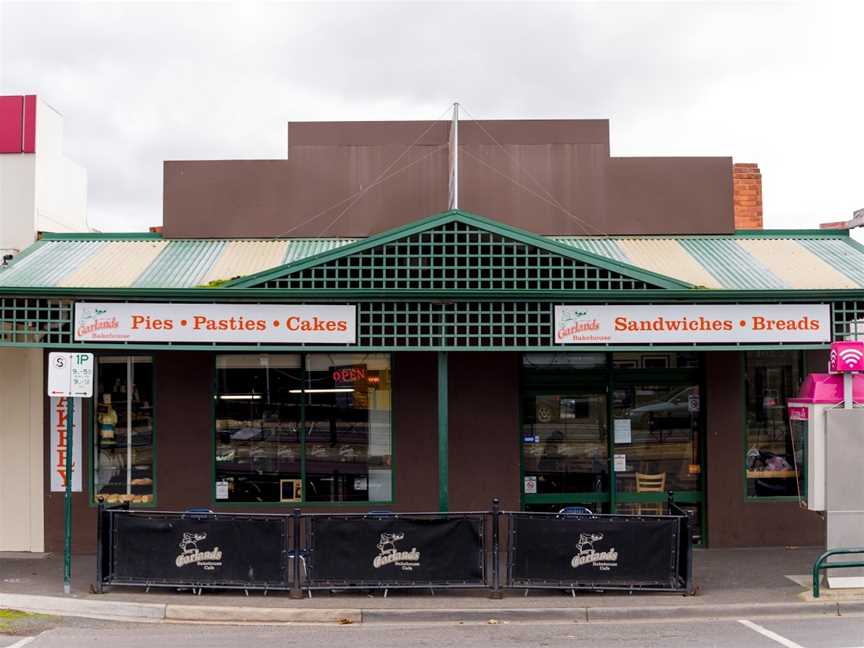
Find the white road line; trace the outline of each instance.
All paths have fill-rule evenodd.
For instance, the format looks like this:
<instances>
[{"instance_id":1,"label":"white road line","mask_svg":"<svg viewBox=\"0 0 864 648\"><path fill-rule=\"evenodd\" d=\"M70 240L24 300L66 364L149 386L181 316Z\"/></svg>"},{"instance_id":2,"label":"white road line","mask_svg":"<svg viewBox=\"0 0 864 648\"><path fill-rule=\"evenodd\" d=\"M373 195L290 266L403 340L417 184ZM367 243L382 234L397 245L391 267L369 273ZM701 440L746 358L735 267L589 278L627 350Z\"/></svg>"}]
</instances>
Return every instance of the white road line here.
<instances>
[{"instance_id":1,"label":"white road line","mask_svg":"<svg viewBox=\"0 0 864 648\"><path fill-rule=\"evenodd\" d=\"M36 636L26 637L7 647L8 648L21 648L29 644L36 639L38 635Z\"/></svg>"},{"instance_id":2,"label":"white road line","mask_svg":"<svg viewBox=\"0 0 864 648\"><path fill-rule=\"evenodd\" d=\"M788 648L804 648L803 646L757 624L745 619L740 619L738 622L750 629Z\"/></svg>"}]
</instances>

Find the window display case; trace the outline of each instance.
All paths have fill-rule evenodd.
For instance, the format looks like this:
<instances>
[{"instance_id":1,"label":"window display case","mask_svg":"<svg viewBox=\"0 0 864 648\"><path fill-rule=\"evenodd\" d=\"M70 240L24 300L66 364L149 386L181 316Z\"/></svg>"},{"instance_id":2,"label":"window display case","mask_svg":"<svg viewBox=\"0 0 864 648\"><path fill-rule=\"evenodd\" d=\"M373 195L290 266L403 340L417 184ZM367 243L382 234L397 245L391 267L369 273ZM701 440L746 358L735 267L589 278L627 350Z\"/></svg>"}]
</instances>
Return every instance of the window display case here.
<instances>
[{"instance_id":1,"label":"window display case","mask_svg":"<svg viewBox=\"0 0 864 648\"><path fill-rule=\"evenodd\" d=\"M94 399L93 470L93 498L102 498L108 504L128 503L137 504L154 504L154 440L153 369L152 358L148 356L99 356L97 362L97 392Z\"/></svg>"}]
</instances>

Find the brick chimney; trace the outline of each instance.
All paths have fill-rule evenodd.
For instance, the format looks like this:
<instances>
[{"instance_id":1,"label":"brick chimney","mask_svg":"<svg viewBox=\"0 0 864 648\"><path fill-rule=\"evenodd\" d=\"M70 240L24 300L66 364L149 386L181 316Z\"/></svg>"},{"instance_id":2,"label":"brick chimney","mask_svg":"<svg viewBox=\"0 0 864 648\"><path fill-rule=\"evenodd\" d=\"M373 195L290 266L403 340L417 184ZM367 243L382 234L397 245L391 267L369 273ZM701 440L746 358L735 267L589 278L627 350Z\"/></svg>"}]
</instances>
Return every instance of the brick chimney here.
<instances>
[{"instance_id":1,"label":"brick chimney","mask_svg":"<svg viewBox=\"0 0 864 648\"><path fill-rule=\"evenodd\" d=\"M757 163L733 163L733 188L734 220L736 229L763 229L762 185L761 172Z\"/></svg>"}]
</instances>

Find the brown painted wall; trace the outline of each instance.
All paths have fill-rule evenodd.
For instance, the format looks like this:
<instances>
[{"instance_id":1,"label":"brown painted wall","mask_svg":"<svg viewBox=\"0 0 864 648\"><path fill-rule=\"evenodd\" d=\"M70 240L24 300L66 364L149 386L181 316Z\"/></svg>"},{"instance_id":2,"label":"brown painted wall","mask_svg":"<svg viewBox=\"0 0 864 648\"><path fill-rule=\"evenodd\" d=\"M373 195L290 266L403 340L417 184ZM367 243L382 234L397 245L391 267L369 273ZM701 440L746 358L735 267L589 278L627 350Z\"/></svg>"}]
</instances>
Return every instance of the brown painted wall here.
<instances>
[{"instance_id":1,"label":"brown painted wall","mask_svg":"<svg viewBox=\"0 0 864 648\"><path fill-rule=\"evenodd\" d=\"M309 122L289 124L288 160L202 161L167 161L164 166L164 235L168 237L367 236L447 209L449 122ZM732 167L731 158L610 158L608 120L503 120L460 123L460 208L541 234L729 233L733 230ZM393 175L385 182L375 185L379 177Z\"/></svg>"},{"instance_id":2,"label":"brown painted wall","mask_svg":"<svg viewBox=\"0 0 864 648\"><path fill-rule=\"evenodd\" d=\"M395 509L403 511L434 511L438 509L437 410L437 353L427 352L393 354L393 414L396 481L396 502Z\"/></svg>"},{"instance_id":3,"label":"brown painted wall","mask_svg":"<svg viewBox=\"0 0 864 648\"><path fill-rule=\"evenodd\" d=\"M519 484L520 476L518 416L519 390L519 353L451 353L449 357L449 471L450 509L455 510L489 510L493 496L501 498L502 508L518 511L520 503Z\"/></svg>"},{"instance_id":4,"label":"brown painted wall","mask_svg":"<svg viewBox=\"0 0 864 648\"><path fill-rule=\"evenodd\" d=\"M797 502L749 501L745 499L743 419L743 370L741 353L732 352L710 352L705 354L707 370L706 389L708 414L707 445L708 469L708 532L710 547L756 546L817 545L824 543L824 524L817 514L800 509Z\"/></svg>"}]
</instances>

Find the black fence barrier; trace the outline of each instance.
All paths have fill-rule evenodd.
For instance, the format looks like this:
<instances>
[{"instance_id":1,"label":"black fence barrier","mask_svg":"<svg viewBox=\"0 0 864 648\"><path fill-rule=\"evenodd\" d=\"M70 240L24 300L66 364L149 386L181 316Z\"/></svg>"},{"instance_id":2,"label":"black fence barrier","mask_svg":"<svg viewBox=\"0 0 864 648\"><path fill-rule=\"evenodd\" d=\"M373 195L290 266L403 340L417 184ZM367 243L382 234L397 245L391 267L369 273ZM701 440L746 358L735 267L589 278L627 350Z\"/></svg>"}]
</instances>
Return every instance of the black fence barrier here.
<instances>
[{"instance_id":1,"label":"black fence barrier","mask_svg":"<svg viewBox=\"0 0 864 648\"><path fill-rule=\"evenodd\" d=\"M306 589L329 588L352 588L487 587L484 542L488 512L436 514L423 513L375 515L353 514L338 515L314 514L306 516L307 576L305 585Z\"/></svg>"},{"instance_id":2,"label":"black fence barrier","mask_svg":"<svg viewBox=\"0 0 864 648\"><path fill-rule=\"evenodd\" d=\"M100 524L97 563L99 586L106 585L177 586L276 590L290 588L288 533L289 517L273 515L157 512L105 509L100 511Z\"/></svg>"},{"instance_id":3,"label":"black fence barrier","mask_svg":"<svg viewBox=\"0 0 864 648\"><path fill-rule=\"evenodd\" d=\"M508 586L513 587L539 588L677 591L692 592L692 551L687 514L671 504L668 515L565 515L550 513L507 513L510 531L508 558Z\"/></svg>"},{"instance_id":4,"label":"black fence barrier","mask_svg":"<svg viewBox=\"0 0 864 648\"><path fill-rule=\"evenodd\" d=\"M97 527L97 586L113 585L280 590L291 590L294 597L315 589L488 588L494 598L504 588L534 588L693 591L691 526L687 514L669 501L667 515L611 515L502 512L496 499L490 512L434 513L304 514L297 508L292 515L197 512L161 512L99 507ZM499 569L500 558L506 558L506 568Z\"/></svg>"}]
</instances>

